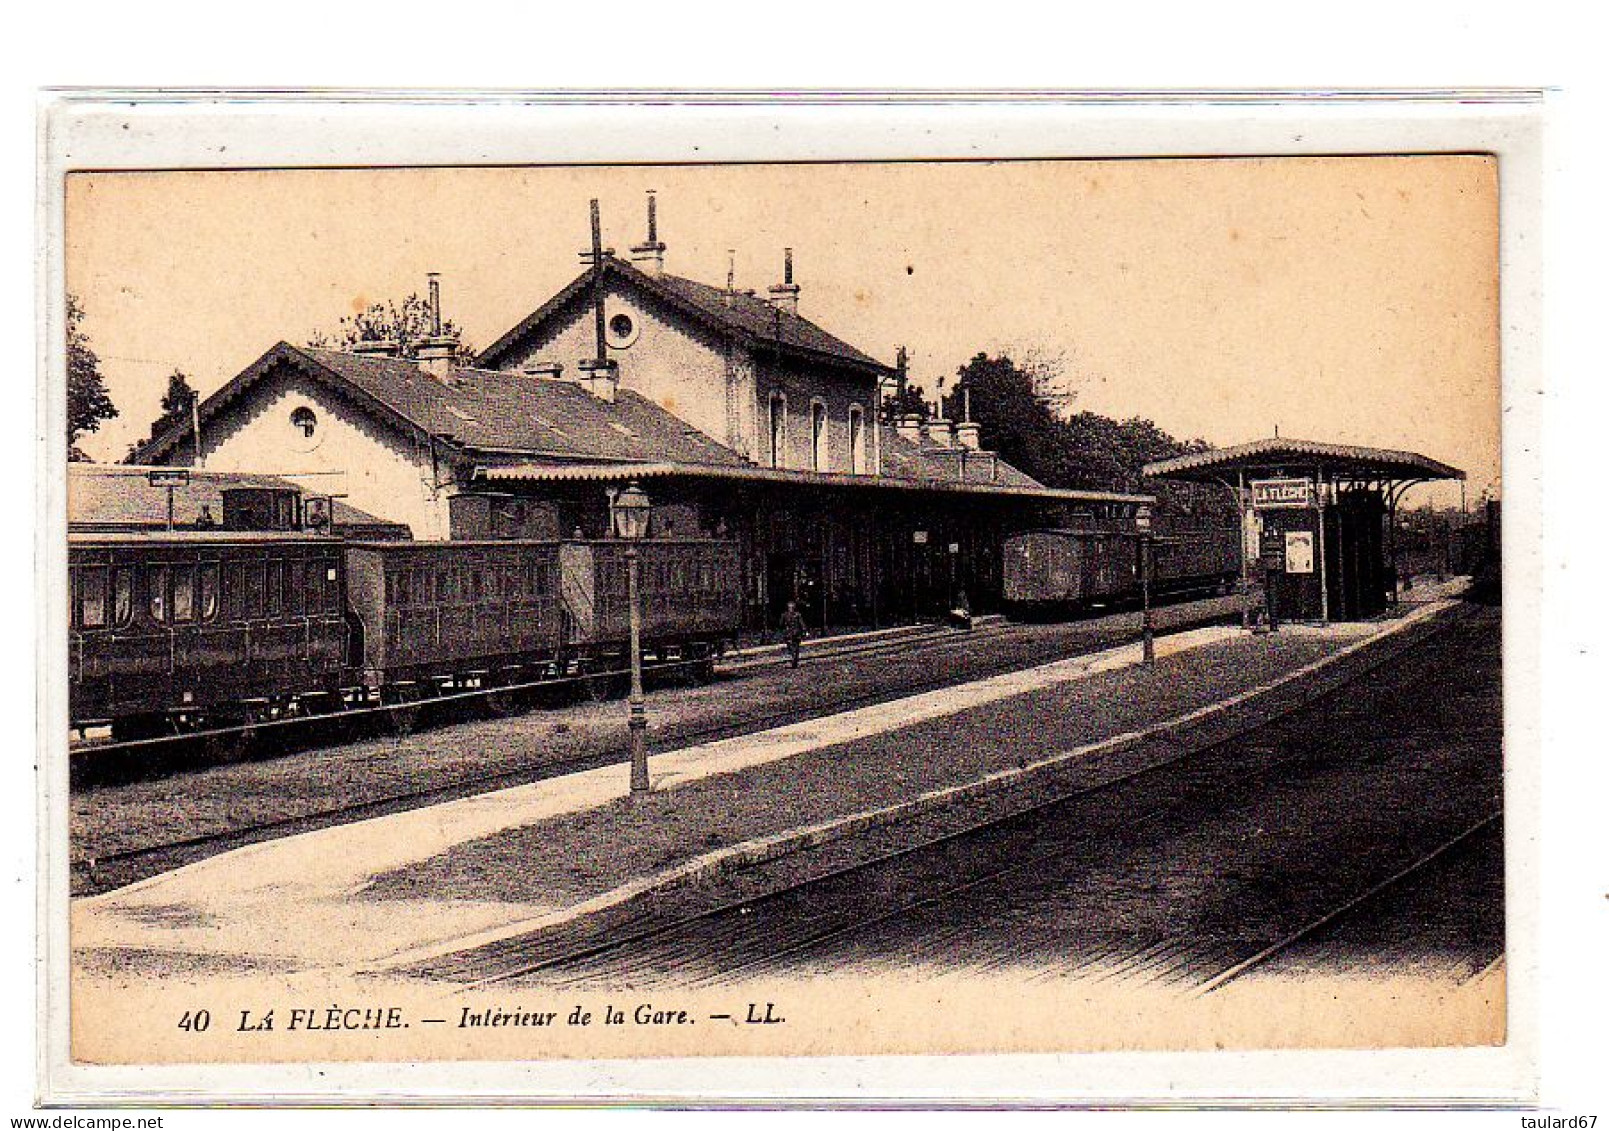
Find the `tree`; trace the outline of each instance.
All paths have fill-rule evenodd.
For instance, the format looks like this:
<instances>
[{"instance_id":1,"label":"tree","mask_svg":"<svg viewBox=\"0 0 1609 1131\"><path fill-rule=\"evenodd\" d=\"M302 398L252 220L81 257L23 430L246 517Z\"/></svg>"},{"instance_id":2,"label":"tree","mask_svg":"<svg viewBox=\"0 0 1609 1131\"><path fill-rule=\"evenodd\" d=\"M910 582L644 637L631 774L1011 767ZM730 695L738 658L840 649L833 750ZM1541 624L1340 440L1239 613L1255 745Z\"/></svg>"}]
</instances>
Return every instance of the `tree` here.
<instances>
[{"instance_id":1,"label":"tree","mask_svg":"<svg viewBox=\"0 0 1609 1131\"><path fill-rule=\"evenodd\" d=\"M306 342L312 348L345 349L362 342L392 341L398 343L400 356L410 358L417 356L419 341L431 335L432 321L428 300L413 292L399 304L391 300L372 303L358 314L342 318L334 332L317 331ZM457 325L450 320L443 320L443 334L459 339L452 359L459 365L471 365L477 352L462 336Z\"/></svg>"},{"instance_id":2,"label":"tree","mask_svg":"<svg viewBox=\"0 0 1609 1131\"><path fill-rule=\"evenodd\" d=\"M162 415L153 425L152 434L154 436L169 424L177 421L189 419L193 402L197 395L187 376L182 370L177 368L169 375L167 390L160 404Z\"/></svg>"},{"instance_id":3,"label":"tree","mask_svg":"<svg viewBox=\"0 0 1609 1131\"><path fill-rule=\"evenodd\" d=\"M960 369L952 393L944 400L946 415L959 420L966 411L980 426L980 443L1047 486L1156 494L1161 505L1175 513L1210 515L1234 509L1234 500L1219 488L1144 479L1143 468L1148 463L1211 447L1203 440L1180 441L1146 418L1134 417L1122 422L1087 410L1064 418L1055 406L1072 399L1064 390L1063 357L1028 351L1022 363L1004 354L993 357L981 352Z\"/></svg>"},{"instance_id":4,"label":"tree","mask_svg":"<svg viewBox=\"0 0 1609 1131\"><path fill-rule=\"evenodd\" d=\"M883 399L883 419L890 423L896 423L904 416L915 415L925 420L930 413L924 390L916 384L908 384L902 394L898 392L886 394Z\"/></svg>"},{"instance_id":5,"label":"tree","mask_svg":"<svg viewBox=\"0 0 1609 1131\"><path fill-rule=\"evenodd\" d=\"M76 296L68 293L66 316L67 388L67 439L69 460L82 461L89 459L76 445L84 433L97 431L102 422L116 417L118 412L106 389L98 357L93 350L82 327L84 312Z\"/></svg>"},{"instance_id":6,"label":"tree","mask_svg":"<svg viewBox=\"0 0 1609 1131\"><path fill-rule=\"evenodd\" d=\"M972 419L980 425L980 441L984 447L998 452L1005 460L1041 482L1053 486L1068 485L1073 472L1065 425L1037 394L1035 377L1004 355L993 357L981 352L959 370L951 394L944 400L946 416L960 420L967 405Z\"/></svg>"},{"instance_id":7,"label":"tree","mask_svg":"<svg viewBox=\"0 0 1609 1131\"><path fill-rule=\"evenodd\" d=\"M123 463L138 463L138 454L146 445L176 424L188 429L192 418L192 405L199 396L182 370L175 368L169 376L167 389L160 403L161 413L152 424L147 438L135 442L130 445Z\"/></svg>"}]
</instances>

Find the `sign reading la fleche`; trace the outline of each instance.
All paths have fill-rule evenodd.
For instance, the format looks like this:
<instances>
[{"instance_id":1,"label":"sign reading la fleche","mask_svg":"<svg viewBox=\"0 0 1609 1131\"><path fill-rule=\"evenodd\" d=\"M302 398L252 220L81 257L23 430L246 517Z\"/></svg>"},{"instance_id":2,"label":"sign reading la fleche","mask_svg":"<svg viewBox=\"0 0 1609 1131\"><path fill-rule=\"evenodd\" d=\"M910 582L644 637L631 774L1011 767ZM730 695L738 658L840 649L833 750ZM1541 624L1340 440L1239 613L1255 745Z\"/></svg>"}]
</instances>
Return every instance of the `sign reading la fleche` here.
<instances>
[{"instance_id":1,"label":"sign reading la fleche","mask_svg":"<svg viewBox=\"0 0 1609 1131\"><path fill-rule=\"evenodd\" d=\"M1313 485L1311 480L1303 478L1254 480L1250 484L1253 508L1257 510L1310 507L1314 505Z\"/></svg>"}]
</instances>

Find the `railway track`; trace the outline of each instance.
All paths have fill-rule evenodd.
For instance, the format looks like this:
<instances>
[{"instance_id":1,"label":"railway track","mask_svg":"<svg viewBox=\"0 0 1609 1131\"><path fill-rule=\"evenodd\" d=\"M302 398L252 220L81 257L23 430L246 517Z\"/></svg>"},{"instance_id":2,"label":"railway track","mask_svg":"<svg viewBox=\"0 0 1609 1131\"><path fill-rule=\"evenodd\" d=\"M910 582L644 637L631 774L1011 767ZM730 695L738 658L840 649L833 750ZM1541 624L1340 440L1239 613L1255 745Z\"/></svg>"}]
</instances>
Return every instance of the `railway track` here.
<instances>
[{"instance_id":1,"label":"railway track","mask_svg":"<svg viewBox=\"0 0 1609 1131\"><path fill-rule=\"evenodd\" d=\"M223 851L278 837L624 762L630 753L622 742L620 748L456 778L448 782L198 835L75 858L70 866L74 895L107 891ZM925 656L930 677L833 699L828 703L744 712L740 717L706 725L672 726L658 730L653 737L654 753L665 753L685 747L761 731L815 717L936 690L962 680L987 678L1025 665L1009 660L973 667L959 676L941 661L946 654L975 648L981 642L1031 637L1033 628L1000 622L965 633L950 631L914 640L904 638L819 652L806 659L817 666L847 659L863 660L881 655ZM1089 654L1126 641L1133 634L1124 626L1101 627L1098 622L1085 622L1093 630L1068 647L1032 659L1035 664ZM1222 618L1216 605L1198 619L1176 606L1177 621L1161 631L1177 631ZM777 667L788 663L785 655L751 667Z\"/></svg>"},{"instance_id":2,"label":"railway track","mask_svg":"<svg viewBox=\"0 0 1609 1131\"><path fill-rule=\"evenodd\" d=\"M1016 876L1036 876L1059 864L1098 854L1116 813L1124 833L1184 812L1212 797L1228 795L1325 761L1325 754L1276 742L1247 741L1284 724L1279 716L1231 738L1169 756L1119 776L1042 801L1003 820L990 819L842 866L778 889L655 922L651 918L621 935L567 949L517 940L431 964L428 973L462 980L477 988L536 977L545 983L581 984L636 974L695 983L727 982L913 918ZM1121 942L1087 957L1090 965L1106 963L1104 978L1163 967L1168 975L1210 992L1267 962L1379 894L1410 877L1501 816L1493 812L1399 870L1249 956L1226 964L1192 951L1188 940L1164 940L1137 953L1122 953ZM857 905L856 881L894 869L902 897L878 911ZM1357 682L1380 665L1370 665L1321 695L1286 710L1288 715L1346 701ZM1428 647L1452 626L1445 621L1381 663L1401 662ZM955 862L966 862L965 879L957 879Z\"/></svg>"},{"instance_id":3,"label":"railway track","mask_svg":"<svg viewBox=\"0 0 1609 1131\"><path fill-rule=\"evenodd\" d=\"M1409 864L1338 907L1310 921L1281 939L1222 971L1198 987L1195 996L1206 996L1270 963L1385 893L1419 875L1476 836L1502 821L1502 810L1498 808L1417 858Z\"/></svg>"}]
</instances>

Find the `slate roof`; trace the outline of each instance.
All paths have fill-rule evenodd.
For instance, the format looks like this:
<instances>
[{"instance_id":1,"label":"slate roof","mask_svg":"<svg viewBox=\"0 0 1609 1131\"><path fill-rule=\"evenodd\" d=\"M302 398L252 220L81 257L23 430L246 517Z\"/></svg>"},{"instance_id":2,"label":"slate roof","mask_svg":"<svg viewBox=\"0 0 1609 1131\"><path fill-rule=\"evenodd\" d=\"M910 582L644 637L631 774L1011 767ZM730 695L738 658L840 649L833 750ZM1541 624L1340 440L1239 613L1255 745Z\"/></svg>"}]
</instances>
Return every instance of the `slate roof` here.
<instances>
[{"instance_id":1,"label":"slate roof","mask_svg":"<svg viewBox=\"0 0 1609 1131\"><path fill-rule=\"evenodd\" d=\"M893 370L799 315L779 309L761 297L740 292L729 295L724 290L671 274L651 275L622 260L607 256L605 272L659 298L717 333L731 333L752 349L776 349L787 355L842 364L881 376L891 375ZM593 285L593 272L589 268L525 319L484 350L476 359L478 366L493 366L537 329Z\"/></svg>"},{"instance_id":2,"label":"slate roof","mask_svg":"<svg viewBox=\"0 0 1609 1131\"><path fill-rule=\"evenodd\" d=\"M465 450L555 457L630 460L670 459L698 463L742 463L739 456L646 398L622 388L613 403L604 402L574 382L494 370L455 368L444 383L408 360L294 346L282 342L200 405L203 434L208 420L283 362L357 400L365 407L408 429L431 434ZM189 424L182 422L140 450L139 459L156 462L188 435Z\"/></svg>"},{"instance_id":3,"label":"slate roof","mask_svg":"<svg viewBox=\"0 0 1609 1131\"><path fill-rule=\"evenodd\" d=\"M68 463L67 517L70 531L166 529L168 489L150 485L147 476L151 468L142 466ZM301 487L287 480L269 475L191 470L188 484L174 488L175 522L177 526L193 526L203 506L209 508L213 519L221 524L223 518L222 491L229 488L252 487L302 491ZM332 518L337 528L392 527L407 529L334 499L332 503Z\"/></svg>"},{"instance_id":4,"label":"slate roof","mask_svg":"<svg viewBox=\"0 0 1609 1131\"><path fill-rule=\"evenodd\" d=\"M1189 454L1147 464L1144 469L1145 476L1188 480L1214 479L1214 472L1262 469L1288 466L1294 469L1323 465L1329 473L1364 478L1405 479L1464 479L1464 471L1411 451L1356 446L1287 438L1269 438L1230 447Z\"/></svg>"},{"instance_id":5,"label":"slate roof","mask_svg":"<svg viewBox=\"0 0 1609 1131\"><path fill-rule=\"evenodd\" d=\"M517 372L455 367L442 382L410 360L280 344L203 402L199 410L204 435L209 421L283 364L404 431L428 435L451 448L485 458L487 464L540 460L547 466L615 464L693 469L756 469L744 458L640 394L621 388L612 403L601 400L576 383ZM905 440L892 427L881 426L883 470L882 476L825 476L821 481L872 485L898 479L888 485L925 487L957 485L1012 492L1047 491L1038 482L996 456L960 455L959 450ZM189 441L189 422L178 422L142 448L137 458L155 464ZM807 473L788 471L773 473L785 478Z\"/></svg>"},{"instance_id":6,"label":"slate roof","mask_svg":"<svg viewBox=\"0 0 1609 1131\"><path fill-rule=\"evenodd\" d=\"M883 474L921 480L956 481L987 485L991 484L1015 488L1042 489L1043 485L993 453L985 455L969 452L964 460L959 453L965 449L940 447L923 440L919 445L900 435L895 428L885 425L882 429Z\"/></svg>"}]
</instances>

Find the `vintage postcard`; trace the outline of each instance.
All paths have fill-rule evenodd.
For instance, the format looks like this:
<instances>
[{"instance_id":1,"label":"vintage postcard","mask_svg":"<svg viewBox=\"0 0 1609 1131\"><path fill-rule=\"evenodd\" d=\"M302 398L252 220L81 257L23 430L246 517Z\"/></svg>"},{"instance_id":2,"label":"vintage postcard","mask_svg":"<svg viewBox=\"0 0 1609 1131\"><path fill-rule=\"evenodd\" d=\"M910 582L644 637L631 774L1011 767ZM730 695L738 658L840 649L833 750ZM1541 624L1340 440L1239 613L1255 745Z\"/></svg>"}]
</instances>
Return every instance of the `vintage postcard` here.
<instances>
[{"instance_id":1,"label":"vintage postcard","mask_svg":"<svg viewBox=\"0 0 1609 1131\"><path fill-rule=\"evenodd\" d=\"M1503 163L1496 152L886 159L64 169L58 306L65 402L58 698L62 985L70 1062L88 1068L595 1061L826 1057L1373 1050L1502 1050L1511 1040L1512 867L1504 658L1516 596L1504 573Z\"/></svg>"}]
</instances>

